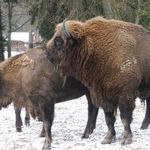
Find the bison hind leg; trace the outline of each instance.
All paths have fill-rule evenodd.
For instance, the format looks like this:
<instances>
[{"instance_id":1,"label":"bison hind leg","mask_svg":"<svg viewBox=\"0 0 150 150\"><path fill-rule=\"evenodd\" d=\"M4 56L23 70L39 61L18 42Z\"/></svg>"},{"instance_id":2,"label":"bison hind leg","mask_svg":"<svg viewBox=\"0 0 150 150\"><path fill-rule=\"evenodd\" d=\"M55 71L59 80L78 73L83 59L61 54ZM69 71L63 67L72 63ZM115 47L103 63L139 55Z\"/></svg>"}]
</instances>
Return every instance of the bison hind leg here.
<instances>
[{"instance_id":1,"label":"bison hind leg","mask_svg":"<svg viewBox=\"0 0 150 150\"><path fill-rule=\"evenodd\" d=\"M132 143L132 132L130 126L130 125L132 121L132 114L134 107L134 105L130 104L124 104L126 105L121 105L119 106L121 119L123 124L124 128L123 140L122 140L121 144L124 145Z\"/></svg>"},{"instance_id":2,"label":"bison hind leg","mask_svg":"<svg viewBox=\"0 0 150 150\"><path fill-rule=\"evenodd\" d=\"M147 129L150 123L150 97L146 98L146 103L147 107L146 105L146 110L145 117L142 123L141 129Z\"/></svg>"},{"instance_id":3,"label":"bison hind leg","mask_svg":"<svg viewBox=\"0 0 150 150\"><path fill-rule=\"evenodd\" d=\"M104 144L109 144L113 142L114 140L115 142L116 136L115 138L116 134L114 126L114 124L116 120L115 115L114 116L115 108L112 112L108 112L104 111L105 114L105 118L108 129L108 131L104 139L101 143Z\"/></svg>"},{"instance_id":4,"label":"bison hind leg","mask_svg":"<svg viewBox=\"0 0 150 150\"><path fill-rule=\"evenodd\" d=\"M22 127L21 127L23 123L22 124L21 113L21 108L17 107L14 105L15 114L16 120L15 127L16 125L16 131L18 132L22 132Z\"/></svg>"}]
</instances>

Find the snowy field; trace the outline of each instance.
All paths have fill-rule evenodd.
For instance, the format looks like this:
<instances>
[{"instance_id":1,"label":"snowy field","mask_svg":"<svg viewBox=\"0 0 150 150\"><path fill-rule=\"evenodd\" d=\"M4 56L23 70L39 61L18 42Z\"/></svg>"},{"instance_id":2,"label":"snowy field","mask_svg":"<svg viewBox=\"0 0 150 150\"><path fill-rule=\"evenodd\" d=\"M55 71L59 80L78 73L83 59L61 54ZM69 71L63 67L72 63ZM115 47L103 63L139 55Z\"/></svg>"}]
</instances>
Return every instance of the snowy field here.
<instances>
[{"instance_id":1,"label":"snowy field","mask_svg":"<svg viewBox=\"0 0 150 150\"><path fill-rule=\"evenodd\" d=\"M134 113L132 125L133 137L133 143L129 145L125 146L121 146L120 141L121 143L123 129L122 124L120 120L119 113L117 115L117 120L115 124L117 134L115 142L109 145L102 145L101 142L107 130L104 119L103 111L100 108L99 114L97 120L97 124L96 128L92 134L89 139L81 139L82 133L84 129L86 123L87 117L87 106L86 99L84 96L78 99L58 104L56 104L55 111L55 117L52 129L53 142L52 145L52 150L111 150L150 150L150 129L144 130L140 130L141 123L143 119L145 110L145 106L138 101L137 100L137 105ZM23 133L17 133L15 129L15 119L14 110L11 104L9 107L0 111L0 150L41 150L45 138L40 138L39 135L42 127L42 123L32 119L29 127L23 126ZM22 115L23 120L25 114L23 109Z\"/></svg>"},{"instance_id":2,"label":"snowy field","mask_svg":"<svg viewBox=\"0 0 150 150\"><path fill-rule=\"evenodd\" d=\"M150 150L150 127L146 130L141 130L140 127L144 117L145 111L145 107L138 99L136 103L136 108L134 111L132 126L133 136L133 143L125 146L121 146L120 141L121 143L122 137L123 127L119 115L119 111L117 115L117 119L115 124L116 130L116 141L109 145L102 145L101 143L107 131L107 129L104 118L103 112L100 108L98 117L96 128L91 136L87 139L81 139L81 137L85 127L87 119L87 104L85 96L78 99L58 104L56 104L55 109L55 117L52 129L52 135L53 139L52 146L52 150ZM15 127L15 115L13 105L10 105L9 107L0 111L0 150L41 150L44 140L44 138L39 137L40 132L42 127L42 123L35 120L31 119L30 126L22 126L23 133L17 133ZM25 113L23 108L22 115L22 119L24 120Z\"/></svg>"}]
</instances>

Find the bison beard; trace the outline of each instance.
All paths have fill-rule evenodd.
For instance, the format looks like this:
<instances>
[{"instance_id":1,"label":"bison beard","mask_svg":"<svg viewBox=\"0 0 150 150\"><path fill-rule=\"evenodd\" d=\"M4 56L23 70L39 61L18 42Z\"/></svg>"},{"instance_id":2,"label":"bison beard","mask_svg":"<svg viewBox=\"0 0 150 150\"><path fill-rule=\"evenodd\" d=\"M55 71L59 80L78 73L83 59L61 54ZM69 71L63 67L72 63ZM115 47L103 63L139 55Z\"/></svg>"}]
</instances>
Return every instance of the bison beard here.
<instances>
[{"instance_id":1,"label":"bison beard","mask_svg":"<svg viewBox=\"0 0 150 150\"><path fill-rule=\"evenodd\" d=\"M124 134L122 144L128 144L132 142L132 134L130 126L132 119L132 113L134 109L135 105L135 99L138 97L147 99L150 95L150 70L149 72L150 64L150 33L145 29L141 26L126 22L115 20L108 20L101 17L96 17L84 22L69 20L57 25L55 34L54 35L47 45L47 50L50 60L59 65L59 69L63 74L68 76L72 76L81 81L84 85L88 87L91 93L92 97L93 104L97 106L102 107L104 111L106 123L108 127L108 132L102 143L105 144L111 143L115 137L115 131L114 126L115 120L114 111L118 106L120 111L120 115L124 128ZM57 46L59 41L64 41L59 44L59 47ZM67 35L64 33L70 33ZM145 116L145 118L149 118Z\"/></svg>"}]
</instances>

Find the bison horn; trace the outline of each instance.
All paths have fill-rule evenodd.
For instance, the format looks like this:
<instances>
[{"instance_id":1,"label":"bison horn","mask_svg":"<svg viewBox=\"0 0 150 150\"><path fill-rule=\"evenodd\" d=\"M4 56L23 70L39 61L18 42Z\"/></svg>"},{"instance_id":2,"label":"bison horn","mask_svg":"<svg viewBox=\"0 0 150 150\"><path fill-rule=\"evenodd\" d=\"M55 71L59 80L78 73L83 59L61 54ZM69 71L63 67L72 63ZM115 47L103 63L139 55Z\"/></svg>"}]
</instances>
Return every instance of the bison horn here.
<instances>
[{"instance_id":1,"label":"bison horn","mask_svg":"<svg viewBox=\"0 0 150 150\"><path fill-rule=\"evenodd\" d=\"M67 78L67 76L63 76L63 81L62 88L65 86Z\"/></svg>"},{"instance_id":2,"label":"bison horn","mask_svg":"<svg viewBox=\"0 0 150 150\"><path fill-rule=\"evenodd\" d=\"M62 26L62 30L66 38L72 37L71 36L67 29L65 24L67 20L67 17L63 22Z\"/></svg>"}]
</instances>

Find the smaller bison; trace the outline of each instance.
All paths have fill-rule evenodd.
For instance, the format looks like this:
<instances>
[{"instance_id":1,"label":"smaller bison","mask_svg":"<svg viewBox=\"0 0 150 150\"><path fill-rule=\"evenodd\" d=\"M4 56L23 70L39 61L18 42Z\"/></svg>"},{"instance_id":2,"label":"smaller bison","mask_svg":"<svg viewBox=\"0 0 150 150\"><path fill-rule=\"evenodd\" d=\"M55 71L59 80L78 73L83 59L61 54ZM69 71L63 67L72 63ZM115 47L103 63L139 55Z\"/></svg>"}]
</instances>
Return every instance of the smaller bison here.
<instances>
[{"instance_id":1,"label":"smaller bison","mask_svg":"<svg viewBox=\"0 0 150 150\"><path fill-rule=\"evenodd\" d=\"M44 48L38 48L34 49L31 49L26 52L16 56L14 56L1 63L0 64L0 101L7 97L13 101L17 100L21 101L30 102L33 106L33 108L39 108L42 116L43 124L42 136L46 135L45 136L45 141L43 149L49 149L52 141L51 132L51 128L53 120L54 114L54 104L56 103L78 98L83 95L86 95L88 102L88 121L85 130L83 134L83 138L86 138L92 133L95 126L98 110L92 103L88 89L82 84L78 81L71 77L66 78L65 85L63 79L55 69L54 65L52 65L46 57ZM0 102L1 104L4 102Z\"/></svg>"},{"instance_id":2,"label":"smaller bison","mask_svg":"<svg viewBox=\"0 0 150 150\"><path fill-rule=\"evenodd\" d=\"M90 91L92 97L92 101L94 105L98 107L102 107L104 111L106 123L108 128L108 132L102 143L103 144L108 144L112 142L115 138L116 133L114 125L116 119L114 115L114 111L119 107L120 112L120 116L123 124L124 130L122 144L128 144L132 142L132 132L130 126L132 119L132 113L134 109L135 105L135 99L138 97L149 100L150 94L150 32L145 29L141 26L130 23L117 20L111 20L105 19L101 17L95 17L84 22L72 20L65 21L57 25L55 34L49 41L47 45L48 50L48 58L54 63L59 65L58 67L62 74L68 76L74 77L82 82Z\"/></svg>"}]
</instances>

